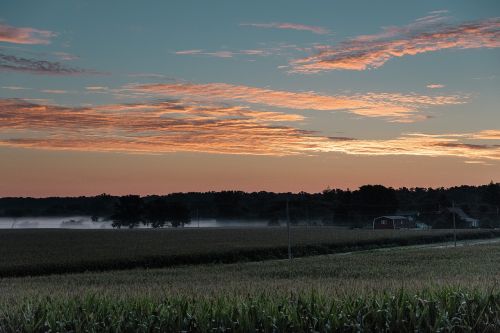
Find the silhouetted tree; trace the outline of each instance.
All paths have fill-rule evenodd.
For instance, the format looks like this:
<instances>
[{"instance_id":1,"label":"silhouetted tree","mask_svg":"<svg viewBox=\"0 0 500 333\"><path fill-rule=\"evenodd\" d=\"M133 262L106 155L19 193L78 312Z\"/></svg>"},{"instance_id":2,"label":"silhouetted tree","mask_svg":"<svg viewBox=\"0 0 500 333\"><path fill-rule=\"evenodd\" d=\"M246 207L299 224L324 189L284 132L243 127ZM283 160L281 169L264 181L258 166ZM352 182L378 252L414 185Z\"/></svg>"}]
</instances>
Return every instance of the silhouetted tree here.
<instances>
[{"instance_id":1,"label":"silhouetted tree","mask_svg":"<svg viewBox=\"0 0 500 333\"><path fill-rule=\"evenodd\" d=\"M398 207L398 201L395 190L391 188L387 188L381 185L364 185L359 188L359 190L354 192L354 199L357 212L363 216L363 220L370 220L378 216L390 214L394 213Z\"/></svg>"},{"instance_id":2,"label":"silhouetted tree","mask_svg":"<svg viewBox=\"0 0 500 333\"><path fill-rule=\"evenodd\" d=\"M170 204L169 211L169 220L171 223L172 227L184 226L184 224L188 224L191 220L190 211L187 206L179 202L175 202Z\"/></svg>"},{"instance_id":3,"label":"silhouetted tree","mask_svg":"<svg viewBox=\"0 0 500 333\"><path fill-rule=\"evenodd\" d=\"M144 207L143 201L140 196L136 195L121 196L115 206L115 210L112 216L113 223L113 227L120 227L124 226L132 228L138 225L142 220L143 209Z\"/></svg>"},{"instance_id":4,"label":"silhouetted tree","mask_svg":"<svg viewBox=\"0 0 500 333\"><path fill-rule=\"evenodd\" d=\"M438 205L439 211L441 211L453 205L452 201L450 200L444 191L442 191L439 197L438 201Z\"/></svg>"},{"instance_id":5,"label":"silhouetted tree","mask_svg":"<svg viewBox=\"0 0 500 333\"><path fill-rule=\"evenodd\" d=\"M171 204L164 198L160 198L147 202L145 205L144 213L144 217L145 223L149 224L154 228L158 228L162 227L166 224L169 219L171 211Z\"/></svg>"},{"instance_id":6,"label":"silhouetted tree","mask_svg":"<svg viewBox=\"0 0 500 333\"><path fill-rule=\"evenodd\" d=\"M483 201L495 207L496 208L500 206L500 184L496 184L492 182L490 182L485 188L482 195Z\"/></svg>"},{"instance_id":7,"label":"silhouetted tree","mask_svg":"<svg viewBox=\"0 0 500 333\"><path fill-rule=\"evenodd\" d=\"M479 219L482 226L500 227L500 184L491 183L481 186L471 186L465 185L446 188L402 188L394 190L380 185L366 185L357 190L328 189L320 193L276 193L263 191L250 193L235 191L188 193L173 193L162 196L151 196L140 198L122 198L104 194L92 197L5 198L0 198L0 216L71 216L82 215L113 220L116 227L133 227L142 222L157 227L173 221L173 225L182 225L188 218L170 218L170 203L178 203L191 209L196 209L196 217L223 219L227 218L269 220L275 218L285 220L285 201L289 200L291 218L303 222L304 220L319 221L330 224L348 224L361 226L368 223L375 216L395 213L396 209L417 213L420 221L431 225L446 208L451 206L452 199L457 207L462 207L469 216ZM153 203L157 198L165 201ZM146 206L144 210L141 204L142 200Z\"/></svg>"},{"instance_id":8,"label":"silhouetted tree","mask_svg":"<svg viewBox=\"0 0 500 333\"><path fill-rule=\"evenodd\" d=\"M354 212L353 205L353 196L351 191L348 188L346 191L342 190L336 190L336 199L334 203L334 219L338 222L344 223L353 221L354 217L353 216Z\"/></svg>"}]
</instances>

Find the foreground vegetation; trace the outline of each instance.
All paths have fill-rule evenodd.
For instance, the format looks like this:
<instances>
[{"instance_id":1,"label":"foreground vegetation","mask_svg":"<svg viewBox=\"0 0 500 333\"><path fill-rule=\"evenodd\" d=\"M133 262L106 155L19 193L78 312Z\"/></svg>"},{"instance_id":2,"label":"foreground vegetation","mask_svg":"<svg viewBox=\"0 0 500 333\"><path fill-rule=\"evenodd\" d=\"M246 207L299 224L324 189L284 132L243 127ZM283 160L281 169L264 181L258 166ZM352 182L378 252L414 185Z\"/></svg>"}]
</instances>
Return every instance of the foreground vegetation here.
<instances>
[{"instance_id":1,"label":"foreground vegetation","mask_svg":"<svg viewBox=\"0 0 500 333\"><path fill-rule=\"evenodd\" d=\"M183 298L167 299L161 302L155 302L148 299L141 299L126 301L118 301L104 297L92 296L77 300L63 300L47 299L24 303L20 306L2 314L0 318L0 332L16 332L20 331L33 332L100 332L104 331L127 332L329 332L343 331L412 332L418 331L497 332L500 327L500 294L485 295L477 293L470 294L459 291L446 290L432 293L410 294L401 291L395 295L386 294L378 297L351 297L338 300L331 299L312 294L307 296L271 298L264 296L256 298L230 299L223 297L211 300L195 300Z\"/></svg>"},{"instance_id":2,"label":"foreground vegetation","mask_svg":"<svg viewBox=\"0 0 500 333\"><path fill-rule=\"evenodd\" d=\"M0 230L0 242L2 251L0 257L0 276L17 276L124 269L139 267L153 268L189 264L224 263L283 258L287 258L287 233L285 228L265 228L261 229L195 229L171 230ZM305 256L393 246L448 241L453 238L451 230L344 230L331 227L294 227L292 231L293 250L294 256ZM458 230L458 239L490 238L500 236L500 230Z\"/></svg>"},{"instance_id":3,"label":"foreground vegetation","mask_svg":"<svg viewBox=\"0 0 500 333\"><path fill-rule=\"evenodd\" d=\"M417 331L468 331L497 332L500 328L500 295L497 282L500 277L500 243L494 243L487 245L469 245L456 248L423 248L409 247L294 259L292 264L285 260L245 263L189 266L161 269L149 269L0 279L0 332L90 331L147 332L198 331L227 332L368 331L412 332Z\"/></svg>"}]
</instances>

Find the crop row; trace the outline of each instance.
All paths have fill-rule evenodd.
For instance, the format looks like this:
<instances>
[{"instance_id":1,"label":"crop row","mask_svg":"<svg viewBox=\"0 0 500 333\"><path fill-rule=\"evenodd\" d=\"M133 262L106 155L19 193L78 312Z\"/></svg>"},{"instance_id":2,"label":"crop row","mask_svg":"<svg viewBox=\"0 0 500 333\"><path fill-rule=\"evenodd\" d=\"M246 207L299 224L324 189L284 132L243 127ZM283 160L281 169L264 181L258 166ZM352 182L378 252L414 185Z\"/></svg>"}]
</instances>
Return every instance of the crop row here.
<instances>
[{"instance_id":1,"label":"crop row","mask_svg":"<svg viewBox=\"0 0 500 333\"><path fill-rule=\"evenodd\" d=\"M392 332L438 331L443 332L497 332L500 328L500 293L468 292L456 289L442 289L429 292L412 294L402 290L394 294L384 294L376 296L348 297L340 299L323 297L313 292L305 296L288 295L284 297L269 297L265 295L254 297L233 297L221 295L217 298L196 298L180 297L156 301L146 297L122 300L93 295L64 299L44 298L27 300L12 305L0 304L0 332L199 332L358 332L369 331Z\"/></svg>"},{"instance_id":2,"label":"crop row","mask_svg":"<svg viewBox=\"0 0 500 333\"><path fill-rule=\"evenodd\" d=\"M8 233L1 235L3 255L0 259L0 277L38 275L128 269L140 267L153 268L212 263L227 263L287 258L287 247L282 238L284 230L259 231L247 230L219 230L207 232L200 230L194 230L189 232L163 231L156 232L114 231L97 231L90 233L76 231L50 232L33 232L26 237L21 233ZM357 250L448 241L454 239L451 230L421 232L338 231L319 228L315 230L295 230L293 250L294 257L299 257ZM463 231L458 234L458 239L475 239L496 237L500 236L500 230L480 230L476 231ZM334 235L328 238L329 233Z\"/></svg>"}]
</instances>

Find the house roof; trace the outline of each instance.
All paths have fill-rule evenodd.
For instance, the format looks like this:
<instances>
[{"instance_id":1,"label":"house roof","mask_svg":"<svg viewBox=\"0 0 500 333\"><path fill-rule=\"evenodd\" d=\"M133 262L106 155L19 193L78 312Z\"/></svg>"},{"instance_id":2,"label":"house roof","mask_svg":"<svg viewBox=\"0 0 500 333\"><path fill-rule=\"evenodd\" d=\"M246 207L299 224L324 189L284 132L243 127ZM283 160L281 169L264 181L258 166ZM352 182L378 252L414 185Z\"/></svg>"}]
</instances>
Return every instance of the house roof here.
<instances>
[{"instance_id":1,"label":"house roof","mask_svg":"<svg viewBox=\"0 0 500 333\"><path fill-rule=\"evenodd\" d=\"M399 211L399 210L395 213L401 216L406 216L406 217L408 216L419 215L419 212L417 211Z\"/></svg>"},{"instance_id":2,"label":"house roof","mask_svg":"<svg viewBox=\"0 0 500 333\"><path fill-rule=\"evenodd\" d=\"M476 222L480 220L471 217L466 214L461 208L457 207L452 207L448 208L448 210L449 212L454 213L461 219L468 222Z\"/></svg>"},{"instance_id":3,"label":"house roof","mask_svg":"<svg viewBox=\"0 0 500 333\"><path fill-rule=\"evenodd\" d=\"M374 219L378 219L383 218L394 220L401 219L407 219L407 217L405 216L395 215L391 215L393 216L381 216Z\"/></svg>"}]
</instances>

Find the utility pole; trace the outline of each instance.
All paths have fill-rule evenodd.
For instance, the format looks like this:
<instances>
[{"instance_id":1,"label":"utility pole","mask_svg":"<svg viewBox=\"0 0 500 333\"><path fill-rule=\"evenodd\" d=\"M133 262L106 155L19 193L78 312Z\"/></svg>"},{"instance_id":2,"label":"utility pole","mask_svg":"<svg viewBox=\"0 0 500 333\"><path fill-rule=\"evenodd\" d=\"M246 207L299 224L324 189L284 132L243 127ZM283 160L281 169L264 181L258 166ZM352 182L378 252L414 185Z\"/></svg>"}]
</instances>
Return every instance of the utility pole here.
<instances>
[{"instance_id":1,"label":"utility pole","mask_svg":"<svg viewBox=\"0 0 500 333\"><path fill-rule=\"evenodd\" d=\"M452 205L453 219L454 238L454 244L455 248L457 245L456 230L456 226L455 209L455 205L454 201L452 201Z\"/></svg>"},{"instance_id":2,"label":"utility pole","mask_svg":"<svg viewBox=\"0 0 500 333\"><path fill-rule=\"evenodd\" d=\"M289 200L287 197L286 204L286 214L287 224L288 242L288 258L291 262L292 258L291 241L290 218L289 211Z\"/></svg>"}]
</instances>

